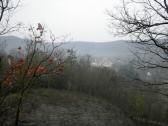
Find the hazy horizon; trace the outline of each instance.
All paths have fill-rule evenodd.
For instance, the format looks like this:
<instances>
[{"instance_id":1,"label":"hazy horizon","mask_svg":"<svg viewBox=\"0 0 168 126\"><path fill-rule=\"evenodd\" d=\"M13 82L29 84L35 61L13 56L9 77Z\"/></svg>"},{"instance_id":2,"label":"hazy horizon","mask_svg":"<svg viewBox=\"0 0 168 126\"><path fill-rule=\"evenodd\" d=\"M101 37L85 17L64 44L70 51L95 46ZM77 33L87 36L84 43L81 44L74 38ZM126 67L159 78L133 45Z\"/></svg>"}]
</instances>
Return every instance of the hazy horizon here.
<instances>
[{"instance_id":1,"label":"hazy horizon","mask_svg":"<svg viewBox=\"0 0 168 126\"><path fill-rule=\"evenodd\" d=\"M16 22L18 21L23 23L27 26L31 25L35 25L40 22L50 29L55 35L56 36L61 36L66 35L71 38L72 38L73 41L82 41L101 42L117 40L120 40L121 38L113 36L110 32L113 30L108 27L110 21L108 16L106 13L107 10L112 10L113 8L114 7L118 5L119 1L117 2L114 0L91 0L93 1L88 0L82 1L84 0L60 0L54 1L56 0L45 1L41 2L40 0L32 1L34 0L25 0L21 3L21 7L17 10L17 12L14 17L14 18Z\"/></svg>"}]
</instances>

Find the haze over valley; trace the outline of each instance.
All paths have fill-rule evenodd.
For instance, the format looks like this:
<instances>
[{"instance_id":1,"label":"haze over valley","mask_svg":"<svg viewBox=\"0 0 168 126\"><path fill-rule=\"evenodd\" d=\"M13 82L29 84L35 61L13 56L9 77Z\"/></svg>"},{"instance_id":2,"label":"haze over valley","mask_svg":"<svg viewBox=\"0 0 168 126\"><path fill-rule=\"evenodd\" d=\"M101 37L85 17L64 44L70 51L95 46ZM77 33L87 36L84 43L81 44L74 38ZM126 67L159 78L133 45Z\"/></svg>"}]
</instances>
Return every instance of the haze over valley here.
<instances>
[{"instance_id":1,"label":"haze over valley","mask_svg":"<svg viewBox=\"0 0 168 126\"><path fill-rule=\"evenodd\" d=\"M167 28L168 24L168 0L51 0L47 1L37 0L0 0L0 126L168 126L168 32Z\"/></svg>"}]
</instances>

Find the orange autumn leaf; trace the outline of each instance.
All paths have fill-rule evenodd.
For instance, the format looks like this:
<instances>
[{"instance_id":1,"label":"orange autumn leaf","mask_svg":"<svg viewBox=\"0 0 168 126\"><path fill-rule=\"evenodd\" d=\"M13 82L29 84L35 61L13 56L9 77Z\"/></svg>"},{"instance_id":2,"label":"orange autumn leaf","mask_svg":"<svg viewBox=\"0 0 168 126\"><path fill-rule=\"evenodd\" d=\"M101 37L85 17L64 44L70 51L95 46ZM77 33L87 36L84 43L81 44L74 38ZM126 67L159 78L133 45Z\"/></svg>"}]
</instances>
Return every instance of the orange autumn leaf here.
<instances>
[{"instance_id":1,"label":"orange autumn leaf","mask_svg":"<svg viewBox=\"0 0 168 126\"><path fill-rule=\"evenodd\" d=\"M38 67L36 72L39 74L46 73L47 71L47 70L44 66L40 66Z\"/></svg>"},{"instance_id":2,"label":"orange autumn leaf","mask_svg":"<svg viewBox=\"0 0 168 126\"><path fill-rule=\"evenodd\" d=\"M22 68L25 63L24 59L19 59L17 62L12 64L12 68L14 71L18 71Z\"/></svg>"},{"instance_id":3,"label":"orange autumn leaf","mask_svg":"<svg viewBox=\"0 0 168 126\"><path fill-rule=\"evenodd\" d=\"M12 75L9 74L8 76L7 74L3 81L3 84L9 86L13 85L12 84L12 80L13 81Z\"/></svg>"},{"instance_id":4,"label":"orange autumn leaf","mask_svg":"<svg viewBox=\"0 0 168 126\"><path fill-rule=\"evenodd\" d=\"M39 65L41 66L31 68L29 69L27 74L28 76L32 76L34 74L43 74L47 72L47 68L43 66Z\"/></svg>"}]
</instances>

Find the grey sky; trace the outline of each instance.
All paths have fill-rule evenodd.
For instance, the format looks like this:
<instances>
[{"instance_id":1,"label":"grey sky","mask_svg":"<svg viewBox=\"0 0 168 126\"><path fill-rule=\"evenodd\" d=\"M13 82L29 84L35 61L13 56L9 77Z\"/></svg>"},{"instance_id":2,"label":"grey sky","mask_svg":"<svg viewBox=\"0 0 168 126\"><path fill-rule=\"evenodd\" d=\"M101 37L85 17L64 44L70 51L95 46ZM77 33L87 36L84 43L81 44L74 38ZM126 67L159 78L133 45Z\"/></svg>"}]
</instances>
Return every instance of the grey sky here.
<instances>
[{"instance_id":1,"label":"grey sky","mask_svg":"<svg viewBox=\"0 0 168 126\"><path fill-rule=\"evenodd\" d=\"M115 2L119 0L25 0L22 4L22 6L19 10L16 15L16 19L25 23L26 25L35 24L39 22L48 26L53 32L56 36L59 36L68 34L76 41L111 41L117 38L115 38L115 37L110 34L108 26L107 26L109 21L108 19L109 17L104 12L108 9L112 10L112 8L116 5L118 4Z\"/></svg>"}]
</instances>

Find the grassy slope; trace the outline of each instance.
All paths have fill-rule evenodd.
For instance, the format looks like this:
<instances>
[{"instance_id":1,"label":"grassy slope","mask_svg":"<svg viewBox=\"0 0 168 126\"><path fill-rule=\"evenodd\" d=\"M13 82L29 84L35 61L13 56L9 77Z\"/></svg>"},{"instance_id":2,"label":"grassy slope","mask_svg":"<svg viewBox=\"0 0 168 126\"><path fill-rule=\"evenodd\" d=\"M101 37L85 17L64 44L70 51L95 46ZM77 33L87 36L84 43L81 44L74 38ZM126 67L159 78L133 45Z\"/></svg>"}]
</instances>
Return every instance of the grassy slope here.
<instances>
[{"instance_id":1,"label":"grassy slope","mask_svg":"<svg viewBox=\"0 0 168 126\"><path fill-rule=\"evenodd\" d=\"M65 91L61 91L50 89L40 89L32 91L31 92L29 96L28 94L28 100L24 103L23 108L23 113L21 114L21 118L22 126L127 126L131 126L132 125L130 120L125 117L120 110L106 101L97 98L82 94L71 92Z\"/></svg>"}]
</instances>

